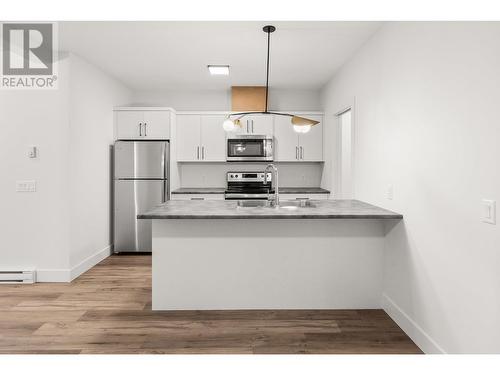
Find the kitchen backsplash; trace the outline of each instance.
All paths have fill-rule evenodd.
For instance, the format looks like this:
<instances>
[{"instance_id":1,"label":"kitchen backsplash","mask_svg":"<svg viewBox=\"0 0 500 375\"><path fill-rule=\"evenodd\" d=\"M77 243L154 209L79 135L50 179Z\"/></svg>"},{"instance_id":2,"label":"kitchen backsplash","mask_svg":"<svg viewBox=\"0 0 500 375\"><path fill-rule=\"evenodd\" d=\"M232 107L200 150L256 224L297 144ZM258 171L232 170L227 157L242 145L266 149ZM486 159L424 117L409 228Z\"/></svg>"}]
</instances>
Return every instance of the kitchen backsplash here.
<instances>
[{"instance_id":1,"label":"kitchen backsplash","mask_svg":"<svg viewBox=\"0 0 500 375\"><path fill-rule=\"evenodd\" d=\"M263 171L267 164L255 163L180 163L179 167L181 187L226 187L226 172L231 171ZM279 172L279 185L287 187L319 187L323 170L323 163L284 163L275 163Z\"/></svg>"}]
</instances>

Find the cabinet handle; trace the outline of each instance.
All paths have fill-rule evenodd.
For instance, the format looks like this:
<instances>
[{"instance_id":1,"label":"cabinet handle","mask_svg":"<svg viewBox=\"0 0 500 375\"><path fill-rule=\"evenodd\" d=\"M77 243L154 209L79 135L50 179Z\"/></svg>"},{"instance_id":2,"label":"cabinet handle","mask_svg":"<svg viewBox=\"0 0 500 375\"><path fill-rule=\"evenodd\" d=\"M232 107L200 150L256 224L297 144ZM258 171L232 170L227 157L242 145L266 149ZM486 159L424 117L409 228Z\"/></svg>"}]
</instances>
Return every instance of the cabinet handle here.
<instances>
[{"instance_id":1,"label":"cabinet handle","mask_svg":"<svg viewBox=\"0 0 500 375\"><path fill-rule=\"evenodd\" d=\"M303 148L304 147L300 146L300 159L303 160Z\"/></svg>"},{"instance_id":2,"label":"cabinet handle","mask_svg":"<svg viewBox=\"0 0 500 375\"><path fill-rule=\"evenodd\" d=\"M140 134L138 135L142 136L142 123L139 123L139 132Z\"/></svg>"},{"instance_id":3,"label":"cabinet handle","mask_svg":"<svg viewBox=\"0 0 500 375\"><path fill-rule=\"evenodd\" d=\"M203 200L206 198L200 197L192 197L194 198L190 198L190 200Z\"/></svg>"},{"instance_id":4,"label":"cabinet handle","mask_svg":"<svg viewBox=\"0 0 500 375\"><path fill-rule=\"evenodd\" d=\"M296 146L296 160L300 159L299 158L299 148L300 147Z\"/></svg>"},{"instance_id":5,"label":"cabinet handle","mask_svg":"<svg viewBox=\"0 0 500 375\"><path fill-rule=\"evenodd\" d=\"M197 160L201 159L200 158L200 148L201 147L197 146Z\"/></svg>"},{"instance_id":6,"label":"cabinet handle","mask_svg":"<svg viewBox=\"0 0 500 375\"><path fill-rule=\"evenodd\" d=\"M252 118L251 123L251 130L253 134L254 132L254 121Z\"/></svg>"},{"instance_id":7,"label":"cabinet handle","mask_svg":"<svg viewBox=\"0 0 500 375\"><path fill-rule=\"evenodd\" d=\"M202 146L202 160L206 159L205 158L204 146Z\"/></svg>"},{"instance_id":8,"label":"cabinet handle","mask_svg":"<svg viewBox=\"0 0 500 375\"><path fill-rule=\"evenodd\" d=\"M246 120L246 126L247 130L246 128L248 134L250 132L249 129L249 120Z\"/></svg>"},{"instance_id":9,"label":"cabinet handle","mask_svg":"<svg viewBox=\"0 0 500 375\"><path fill-rule=\"evenodd\" d=\"M147 136L147 123L144 123L144 136Z\"/></svg>"},{"instance_id":10,"label":"cabinet handle","mask_svg":"<svg viewBox=\"0 0 500 375\"><path fill-rule=\"evenodd\" d=\"M311 198L307 197L297 197L294 199L299 200L308 200Z\"/></svg>"}]
</instances>

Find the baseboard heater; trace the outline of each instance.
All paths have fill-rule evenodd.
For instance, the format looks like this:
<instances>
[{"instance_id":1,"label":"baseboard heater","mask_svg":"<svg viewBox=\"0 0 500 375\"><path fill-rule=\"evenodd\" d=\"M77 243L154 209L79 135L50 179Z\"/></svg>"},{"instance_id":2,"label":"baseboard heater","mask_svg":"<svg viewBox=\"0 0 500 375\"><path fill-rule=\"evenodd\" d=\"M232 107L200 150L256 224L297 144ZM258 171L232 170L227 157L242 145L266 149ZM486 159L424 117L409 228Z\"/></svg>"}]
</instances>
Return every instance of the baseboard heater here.
<instances>
[{"instance_id":1,"label":"baseboard heater","mask_svg":"<svg viewBox=\"0 0 500 375\"><path fill-rule=\"evenodd\" d=\"M0 271L0 284L31 284L36 282L36 271L32 270L24 271Z\"/></svg>"}]
</instances>

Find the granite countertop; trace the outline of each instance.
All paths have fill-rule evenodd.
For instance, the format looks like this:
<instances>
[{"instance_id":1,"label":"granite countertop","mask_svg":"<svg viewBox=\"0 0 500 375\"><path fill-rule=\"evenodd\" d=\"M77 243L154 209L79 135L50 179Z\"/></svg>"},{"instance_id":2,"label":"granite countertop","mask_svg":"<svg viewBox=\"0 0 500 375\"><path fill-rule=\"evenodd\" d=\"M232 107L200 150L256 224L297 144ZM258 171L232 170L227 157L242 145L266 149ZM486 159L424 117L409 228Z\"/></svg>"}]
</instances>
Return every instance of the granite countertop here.
<instances>
[{"instance_id":1,"label":"granite countertop","mask_svg":"<svg viewBox=\"0 0 500 375\"><path fill-rule=\"evenodd\" d=\"M279 194L329 194L331 191L318 187L279 187ZM206 187L198 188L188 188L184 187L175 190L170 193L175 194L224 194L226 188L204 188Z\"/></svg>"},{"instance_id":2,"label":"granite countertop","mask_svg":"<svg viewBox=\"0 0 500 375\"><path fill-rule=\"evenodd\" d=\"M262 207L237 207L237 201L219 201L215 200L195 201L182 201L168 201L145 213L138 215L138 219L402 219L403 215L357 200L311 200L315 207L299 207L293 209ZM282 205L287 205L283 201Z\"/></svg>"}]
</instances>

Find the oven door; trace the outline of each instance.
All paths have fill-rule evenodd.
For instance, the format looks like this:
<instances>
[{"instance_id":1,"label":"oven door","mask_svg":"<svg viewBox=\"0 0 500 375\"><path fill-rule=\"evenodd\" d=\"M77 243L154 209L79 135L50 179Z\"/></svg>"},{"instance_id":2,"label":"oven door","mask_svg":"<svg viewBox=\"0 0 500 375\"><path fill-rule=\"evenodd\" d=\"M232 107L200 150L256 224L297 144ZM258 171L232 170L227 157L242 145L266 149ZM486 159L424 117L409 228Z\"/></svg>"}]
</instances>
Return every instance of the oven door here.
<instances>
[{"instance_id":1,"label":"oven door","mask_svg":"<svg viewBox=\"0 0 500 375\"><path fill-rule=\"evenodd\" d=\"M272 150L272 140L264 138L259 139L257 138L229 138L227 141L227 161L273 161Z\"/></svg>"}]
</instances>

